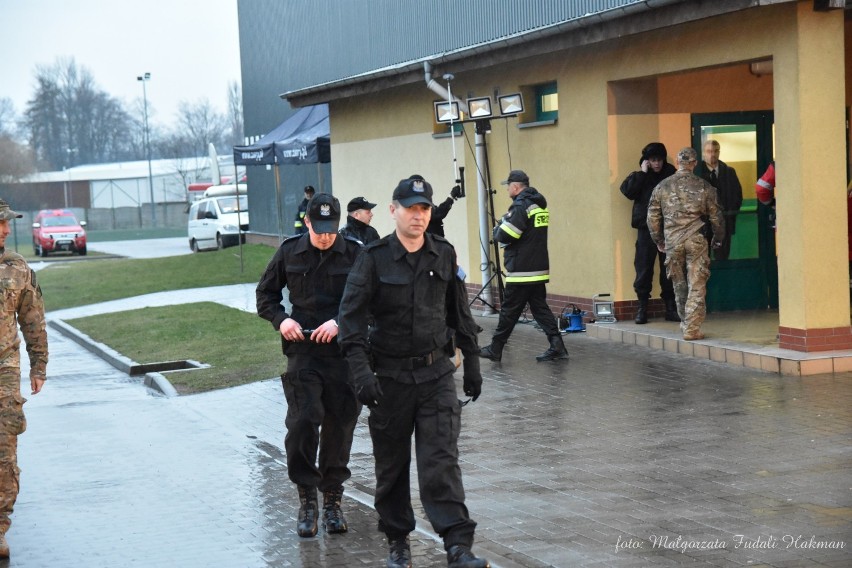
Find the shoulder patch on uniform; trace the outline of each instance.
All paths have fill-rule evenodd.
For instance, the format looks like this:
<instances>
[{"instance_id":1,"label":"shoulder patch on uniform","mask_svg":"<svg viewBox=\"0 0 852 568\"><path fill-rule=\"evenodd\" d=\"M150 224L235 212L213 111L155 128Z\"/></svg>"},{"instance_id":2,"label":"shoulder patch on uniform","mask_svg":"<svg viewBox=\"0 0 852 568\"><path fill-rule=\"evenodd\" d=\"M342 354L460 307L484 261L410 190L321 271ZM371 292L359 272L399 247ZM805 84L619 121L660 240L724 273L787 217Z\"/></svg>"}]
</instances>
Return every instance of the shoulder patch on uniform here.
<instances>
[{"instance_id":1,"label":"shoulder patch on uniform","mask_svg":"<svg viewBox=\"0 0 852 568\"><path fill-rule=\"evenodd\" d=\"M354 237L347 235L343 235L341 232L341 236L343 236L344 240L357 244L362 247L365 247L364 243L360 240Z\"/></svg>"}]
</instances>

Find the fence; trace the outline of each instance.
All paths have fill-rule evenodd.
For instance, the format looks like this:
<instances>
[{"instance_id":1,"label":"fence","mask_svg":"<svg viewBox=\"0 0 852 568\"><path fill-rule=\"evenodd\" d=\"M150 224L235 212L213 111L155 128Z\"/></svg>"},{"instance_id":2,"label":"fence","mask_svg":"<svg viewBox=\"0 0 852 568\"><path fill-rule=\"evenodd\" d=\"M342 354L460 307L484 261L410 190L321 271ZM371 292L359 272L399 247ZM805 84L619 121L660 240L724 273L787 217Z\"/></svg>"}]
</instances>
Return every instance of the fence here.
<instances>
[{"instance_id":1,"label":"fence","mask_svg":"<svg viewBox=\"0 0 852 568\"><path fill-rule=\"evenodd\" d=\"M147 229L153 227L151 209L150 204L144 204L140 207L90 208L67 208L72 211L79 221L86 221L88 230L104 230ZM156 205L156 228L187 229L187 204L183 202L177 203L160 203ZM7 248L13 251L16 241L19 248L23 246L30 246L32 242L32 223L38 211L17 211L24 216L12 222L12 230L7 240Z\"/></svg>"}]
</instances>

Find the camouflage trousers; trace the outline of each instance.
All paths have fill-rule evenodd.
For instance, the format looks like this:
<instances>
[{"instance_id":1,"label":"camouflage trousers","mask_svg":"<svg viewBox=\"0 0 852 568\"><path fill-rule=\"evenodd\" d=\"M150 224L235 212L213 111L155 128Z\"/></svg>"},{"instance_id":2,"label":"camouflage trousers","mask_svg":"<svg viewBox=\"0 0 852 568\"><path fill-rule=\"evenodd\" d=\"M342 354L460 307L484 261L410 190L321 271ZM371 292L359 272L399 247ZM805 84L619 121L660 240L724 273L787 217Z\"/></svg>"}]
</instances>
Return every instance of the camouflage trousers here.
<instances>
[{"instance_id":1,"label":"camouflage trousers","mask_svg":"<svg viewBox=\"0 0 852 568\"><path fill-rule=\"evenodd\" d=\"M26 421L23 410L24 399L21 395L21 384L20 373L0 373L0 534L5 534L11 523L10 517L19 491L19 477L20 471L17 465L17 436L26 430Z\"/></svg>"},{"instance_id":2,"label":"camouflage trousers","mask_svg":"<svg viewBox=\"0 0 852 568\"><path fill-rule=\"evenodd\" d=\"M666 251L666 271L673 284L678 313L681 320L681 329L684 335L697 333L706 316L706 284L710 275L710 263L707 240L700 233L696 233L672 249Z\"/></svg>"}]
</instances>

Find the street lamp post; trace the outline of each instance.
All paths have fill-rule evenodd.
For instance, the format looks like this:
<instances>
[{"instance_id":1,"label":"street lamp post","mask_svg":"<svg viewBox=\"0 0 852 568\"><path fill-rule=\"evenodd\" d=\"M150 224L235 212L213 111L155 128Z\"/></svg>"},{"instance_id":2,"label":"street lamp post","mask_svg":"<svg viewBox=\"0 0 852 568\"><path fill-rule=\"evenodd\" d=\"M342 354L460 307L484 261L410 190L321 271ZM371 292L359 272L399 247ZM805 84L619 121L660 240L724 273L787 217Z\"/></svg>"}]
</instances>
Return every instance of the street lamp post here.
<instances>
[{"instance_id":1,"label":"street lamp post","mask_svg":"<svg viewBox=\"0 0 852 568\"><path fill-rule=\"evenodd\" d=\"M148 177L150 194L152 218L152 226L156 228L156 211L154 194L152 170L151 161L150 142L148 118L147 95L146 83L150 80L151 73L147 72L143 75L137 76L137 80L142 82L143 90L144 123L146 154L148 165Z\"/></svg>"}]
</instances>

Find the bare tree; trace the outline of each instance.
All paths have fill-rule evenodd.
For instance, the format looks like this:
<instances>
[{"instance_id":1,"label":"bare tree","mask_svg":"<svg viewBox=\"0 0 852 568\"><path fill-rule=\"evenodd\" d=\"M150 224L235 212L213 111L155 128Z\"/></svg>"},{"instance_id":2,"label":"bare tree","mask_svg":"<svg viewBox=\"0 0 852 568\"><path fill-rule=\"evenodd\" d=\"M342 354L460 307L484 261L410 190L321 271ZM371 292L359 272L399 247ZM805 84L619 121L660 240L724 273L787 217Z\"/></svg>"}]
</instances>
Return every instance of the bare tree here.
<instances>
[{"instance_id":1,"label":"bare tree","mask_svg":"<svg viewBox=\"0 0 852 568\"><path fill-rule=\"evenodd\" d=\"M16 113L12 99L3 97L5 98L0 98L0 135L13 135L16 129Z\"/></svg>"},{"instance_id":2,"label":"bare tree","mask_svg":"<svg viewBox=\"0 0 852 568\"><path fill-rule=\"evenodd\" d=\"M228 95L228 118L230 122L230 134L229 138L226 142L228 146L240 145L244 143L244 134L243 111L241 91L239 84L235 81L229 82Z\"/></svg>"},{"instance_id":3,"label":"bare tree","mask_svg":"<svg viewBox=\"0 0 852 568\"><path fill-rule=\"evenodd\" d=\"M17 123L18 120L12 100L8 98L0 98L0 183L12 183L35 171L33 155L29 147L15 140L18 129Z\"/></svg>"},{"instance_id":4,"label":"bare tree","mask_svg":"<svg viewBox=\"0 0 852 568\"><path fill-rule=\"evenodd\" d=\"M79 163L94 163L113 160L128 155L130 148L127 139L127 131L131 122L130 117L118 100L98 89L90 72L71 59L59 59L53 65L36 67L36 89L33 97L27 104L24 121L29 137L31 146L40 165L49 168L69 167Z\"/></svg>"},{"instance_id":5,"label":"bare tree","mask_svg":"<svg viewBox=\"0 0 852 568\"><path fill-rule=\"evenodd\" d=\"M179 106L178 117L178 128L190 143L191 156L206 156L209 143L213 143L217 147L222 147L224 144L227 121L224 116L213 109L207 99L202 99L195 103L181 102Z\"/></svg>"},{"instance_id":6,"label":"bare tree","mask_svg":"<svg viewBox=\"0 0 852 568\"><path fill-rule=\"evenodd\" d=\"M186 191L186 200L189 201L188 185L196 180L196 174L204 165L207 161L206 157L193 154L193 141L182 132L175 132L158 140L157 145L158 154L165 158L171 158L175 173L179 176Z\"/></svg>"},{"instance_id":7,"label":"bare tree","mask_svg":"<svg viewBox=\"0 0 852 568\"><path fill-rule=\"evenodd\" d=\"M34 160L31 150L26 146L18 143L9 136L5 134L0 134L0 182L5 183L12 183L17 181L29 174L35 172Z\"/></svg>"}]
</instances>

